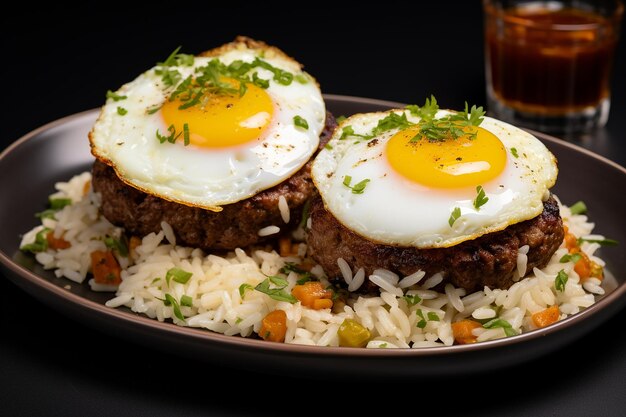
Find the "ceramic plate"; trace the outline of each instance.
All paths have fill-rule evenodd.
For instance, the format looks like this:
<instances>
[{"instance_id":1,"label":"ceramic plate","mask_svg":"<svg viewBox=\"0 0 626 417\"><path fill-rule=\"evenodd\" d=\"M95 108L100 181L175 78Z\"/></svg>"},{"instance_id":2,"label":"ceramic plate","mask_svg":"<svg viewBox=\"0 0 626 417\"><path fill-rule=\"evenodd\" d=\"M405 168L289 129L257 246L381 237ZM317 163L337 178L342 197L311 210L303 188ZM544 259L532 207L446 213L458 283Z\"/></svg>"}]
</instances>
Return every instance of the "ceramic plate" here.
<instances>
[{"instance_id":1,"label":"ceramic plate","mask_svg":"<svg viewBox=\"0 0 626 417\"><path fill-rule=\"evenodd\" d=\"M615 278L606 282L607 294L591 307L547 328L508 338L470 345L413 349L358 349L314 347L273 343L218 334L204 330L182 327L149 319L124 309L109 309L103 303L113 295L91 292L87 284L78 285L44 270L35 263L33 258L18 251L20 235L38 223L33 214L44 209L55 182L67 180L73 175L89 169L93 160L86 136L98 114L97 109L64 118L35 130L6 149L0 156L0 260L7 277L35 297L70 316L109 333L153 348L171 351L204 361L217 361L237 367L274 372L293 372L299 370L321 375L328 371L348 375L415 376L456 374L496 368L519 363L557 349L583 335L619 310L626 300L626 260L622 248L602 248L601 254ZM554 191L566 205L583 199L589 208L589 215L597 224L595 231L626 243L626 217L622 214L626 203L626 169L593 153L555 138L534 132L558 158L560 174ZM396 103L353 97L326 95L327 107L336 115L348 115L359 112L384 110L402 105Z\"/></svg>"}]
</instances>

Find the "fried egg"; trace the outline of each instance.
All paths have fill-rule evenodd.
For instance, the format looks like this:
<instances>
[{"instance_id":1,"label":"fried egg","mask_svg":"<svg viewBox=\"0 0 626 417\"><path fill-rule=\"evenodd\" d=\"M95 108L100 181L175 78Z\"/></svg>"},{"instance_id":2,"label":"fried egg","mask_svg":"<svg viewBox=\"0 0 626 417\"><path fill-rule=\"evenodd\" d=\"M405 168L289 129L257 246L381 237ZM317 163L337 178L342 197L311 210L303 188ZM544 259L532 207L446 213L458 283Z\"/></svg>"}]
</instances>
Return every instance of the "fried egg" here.
<instances>
[{"instance_id":1,"label":"fried egg","mask_svg":"<svg viewBox=\"0 0 626 417\"><path fill-rule=\"evenodd\" d=\"M147 71L115 92L110 94L90 134L92 154L112 166L123 181L145 192L171 201L220 212L221 207L250 197L285 180L302 167L317 149L325 120L325 105L318 85L313 77L303 71L300 64L277 49L248 39L238 40L198 57L174 53L164 62Z\"/></svg>"},{"instance_id":2,"label":"fried egg","mask_svg":"<svg viewBox=\"0 0 626 417\"><path fill-rule=\"evenodd\" d=\"M337 128L325 149L318 154L312 166L312 176L327 209L346 227L359 235L377 243L420 248L436 248L449 247L537 216L543 211L543 204L556 180L558 170L555 158L542 143L531 134L508 124L486 116L474 134L442 140L417 139L419 118L407 110L393 110L388 112L358 114L347 119ZM381 121L388 120L392 112L397 120L406 117L404 127L390 129L372 136ZM455 113L439 110L434 119Z\"/></svg>"}]
</instances>

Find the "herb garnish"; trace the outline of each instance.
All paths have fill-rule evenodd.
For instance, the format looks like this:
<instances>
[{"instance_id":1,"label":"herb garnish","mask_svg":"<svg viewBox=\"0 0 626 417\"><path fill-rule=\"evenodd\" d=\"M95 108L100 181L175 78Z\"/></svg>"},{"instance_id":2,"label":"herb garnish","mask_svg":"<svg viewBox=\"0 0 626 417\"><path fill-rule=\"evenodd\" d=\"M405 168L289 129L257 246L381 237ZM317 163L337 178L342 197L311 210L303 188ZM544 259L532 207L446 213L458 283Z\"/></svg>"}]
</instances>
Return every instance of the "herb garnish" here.
<instances>
[{"instance_id":1,"label":"herb garnish","mask_svg":"<svg viewBox=\"0 0 626 417\"><path fill-rule=\"evenodd\" d=\"M563 255L560 259L560 263L565 263L571 261L571 262L576 263L581 259L582 259L582 255L579 253L568 254L570 253Z\"/></svg>"},{"instance_id":2,"label":"herb garnish","mask_svg":"<svg viewBox=\"0 0 626 417\"><path fill-rule=\"evenodd\" d=\"M516 158L519 158L518 152L516 148L515 147L511 147L513 148L510 148L510 151L512 155Z\"/></svg>"},{"instance_id":3,"label":"herb garnish","mask_svg":"<svg viewBox=\"0 0 626 417\"><path fill-rule=\"evenodd\" d=\"M481 185L480 185L476 187L477 196L473 202L473 204L477 211L481 208L480 207L487 203L489 199L486 195L485 191Z\"/></svg>"},{"instance_id":4,"label":"herb garnish","mask_svg":"<svg viewBox=\"0 0 626 417\"><path fill-rule=\"evenodd\" d=\"M120 95L110 90L108 90L106 94L106 98L109 99L109 98L114 100L115 102L127 99L127 96L123 95Z\"/></svg>"},{"instance_id":5,"label":"herb garnish","mask_svg":"<svg viewBox=\"0 0 626 417\"><path fill-rule=\"evenodd\" d=\"M67 206L72 204L72 200L69 198L50 198L49 200L50 208L43 211L35 214L36 217L42 219L48 218L55 219L55 214L63 208Z\"/></svg>"},{"instance_id":6,"label":"herb garnish","mask_svg":"<svg viewBox=\"0 0 626 417\"><path fill-rule=\"evenodd\" d=\"M507 336L512 336L517 335L517 332L513 329L511 324L507 321L499 318L495 318L482 325L484 328L491 329L498 328L502 328Z\"/></svg>"},{"instance_id":7,"label":"herb garnish","mask_svg":"<svg viewBox=\"0 0 626 417\"><path fill-rule=\"evenodd\" d=\"M193 274L193 273L184 270L180 268L175 267L170 269L166 272L166 281L169 286L171 278L176 282L183 284L186 284Z\"/></svg>"},{"instance_id":8,"label":"herb garnish","mask_svg":"<svg viewBox=\"0 0 626 417\"><path fill-rule=\"evenodd\" d=\"M258 67L270 71L273 75L273 80L282 85L290 85L295 78L298 83L306 83L309 79L303 74L295 75L272 65L258 56L251 62L245 62L241 60L234 61L227 65L216 58L209 61L206 65L194 69L194 76L190 75L181 82L182 76L178 70L171 67L180 66L192 66L194 62L193 55L179 54L180 46L163 62L158 64L155 73L161 76L162 81L166 88L177 86L168 99L172 101L178 99L181 103L179 109L185 109L197 105L204 106L211 95L236 95L243 96L247 90L247 84L251 83L263 89L269 88L270 80L261 78L257 71L251 72Z\"/></svg>"},{"instance_id":9,"label":"herb garnish","mask_svg":"<svg viewBox=\"0 0 626 417\"><path fill-rule=\"evenodd\" d=\"M117 251L119 255L123 257L127 257L129 252L128 253L128 248L124 239L123 238L119 239L109 236L105 236L104 241L106 247L112 250Z\"/></svg>"},{"instance_id":10,"label":"herb garnish","mask_svg":"<svg viewBox=\"0 0 626 417\"><path fill-rule=\"evenodd\" d=\"M187 295L183 295L181 296L180 305L183 306L192 307L193 305L193 301L191 297Z\"/></svg>"},{"instance_id":11,"label":"herb garnish","mask_svg":"<svg viewBox=\"0 0 626 417\"><path fill-rule=\"evenodd\" d=\"M565 290L565 286L568 280L568 276L565 272L564 270L560 270L557 275L555 279L555 289L558 291L562 292Z\"/></svg>"},{"instance_id":12,"label":"herb garnish","mask_svg":"<svg viewBox=\"0 0 626 417\"><path fill-rule=\"evenodd\" d=\"M416 326L422 329L426 327L427 323L427 321L440 321L440 319L438 315L434 312L427 312L427 313L426 317L421 309L417 309L416 314L421 320L417 322Z\"/></svg>"},{"instance_id":13,"label":"herb garnish","mask_svg":"<svg viewBox=\"0 0 626 417\"><path fill-rule=\"evenodd\" d=\"M47 234L52 230L48 228L44 228L39 231L36 235L34 243L27 244L19 248L23 251L28 251L32 253L44 252L48 249L48 245Z\"/></svg>"},{"instance_id":14,"label":"herb garnish","mask_svg":"<svg viewBox=\"0 0 626 417\"><path fill-rule=\"evenodd\" d=\"M370 181L370 179L365 179L357 183L353 186L351 186L352 177L348 175L346 175L343 181L343 185L351 189L353 194L363 194L364 191L367 185Z\"/></svg>"},{"instance_id":15,"label":"herb garnish","mask_svg":"<svg viewBox=\"0 0 626 417\"><path fill-rule=\"evenodd\" d=\"M421 302L421 298L416 294L414 295L406 295L402 297L407 303L409 307L412 306L413 306Z\"/></svg>"},{"instance_id":16,"label":"herb garnish","mask_svg":"<svg viewBox=\"0 0 626 417\"><path fill-rule=\"evenodd\" d=\"M295 297L283 289L288 285L288 281L284 278L276 276L270 276L255 287L254 289L267 295L271 298L278 301L286 301L293 304L298 301Z\"/></svg>"},{"instance_id":17,"label":"herb garnish","mask_svg":"<svg viewBox=\"0 0 626 417\"><path fill-rule=\"evenodd\" d=\"M461 215L461 212L460 207L455 207L452 212L449 218L448 222L451 228L453 225L456 221Z\"/></svg>"},{"instance_id":18,"label":"herb garnish","mask_svg":"<svg viewBox=\"0 0 626 417\"><path fill-rule=\"evenodd\" d=\"M579 214L583 214L587 212L587 208L585 203L583 201L579 201L571 206L570 205L570 210L571 214L577 215Z\"/></svg>"},{"instance_id":19,"label":"herb garnish","mask_svg":"<svg viewBox=\"0 0 626 417\"><path fill-rule=\"evenodd\" d=\"M293 119L294 125L303 129L308 130L309 126L307 120L298 115L297 115L293 117Z\"/></svg>"},{"instance_id":20,"label":"herb garnish","mask_svg":"<svg viewBox=\"0 0 626 417\"><path fill-rule=\"evenodd\" d=\"M433 142L443 141L449 139L457 139L465 135L472 140L476 138L477 134L476 130L471 128L480 126L484 118L485 112L482 107L477 107L473 105L470 110L466 101L464 111L451 114L435 119L439 107L435 98L432 94L430 99L426 99L423 106L412 105L406 106L412 115L422 118L417 124L419 131L409 142L414 143L422 139L426 139Z\"/></svg>"},{"instance_id":21,"label":"herb garnish","mask_svg":"<svg viewBox=\"0 0 626 417\"><path fill-rule=\"evenodd\" d=\"M173 310L175 316L182 321L185 321L185 318L180 309L180 306L178 301L170 294L166 293L163 302L165 306L172 306Z\"/></svg>"},{"instance_id":22,"label":"herb garnish","mask_svg":"<svg viewBox=\"0 0 626 417\"><path fill-rule=\"evenodd\" d=\"M311 273L300 268L295 264L290 262L286 262L284 266L280 270L281 273L287 274L290 272L294 272L299 275L300 278L296 281L296 285L301 285L307 282L312 281L315 277Z\"/></svg>"},{"instance_id":23,"label":"herb garnish","mask_svg":"<svg viewBox=\"0 0 626 417\"><path fill-rule=\"evenodd\" d=\"M577 244L580 246L583 242L596 243L600 244L602 246L615 246L619 244L620 243L616 240L612 239L593 239L583 238L581 237L577 239Z\"/></svg>"},{"instance_id":24,"label":"herb garnish","mask_svg":"<svg viewBox=\"0 0 626 417\"><path fill-rule=\"evenodd\" d=\"M255 288L251 285L246 283L244 283L239 286L239 293L242 300L244 299L245 293L247 290L251 290Z\"/></svg>"},{"instance_id":25,"label":"herb garnish","mask_svg":"<svg viewBox=\"0 0 626 417\"><path fill-rule=\"evenodd\" d=\"M179 138L182 133L183 132L176 133L176 131L175 127L172 123L168 128L169 135L164 135L160 133L158 129L157 128L156 135L157 138L161 144L165 142L174 143Z\"/></svg>"},{"instance_id":26,"label":"herb garnish","mask_svg":"<svg viewBox=\"0 0 626 417\"><path fill-rule=\"evenodd\" d=\"M184 142L184 146L188 146L190 142L190 135L188 123L184 123L183 128L183 134Z\"/></svg>"}]
</instances>

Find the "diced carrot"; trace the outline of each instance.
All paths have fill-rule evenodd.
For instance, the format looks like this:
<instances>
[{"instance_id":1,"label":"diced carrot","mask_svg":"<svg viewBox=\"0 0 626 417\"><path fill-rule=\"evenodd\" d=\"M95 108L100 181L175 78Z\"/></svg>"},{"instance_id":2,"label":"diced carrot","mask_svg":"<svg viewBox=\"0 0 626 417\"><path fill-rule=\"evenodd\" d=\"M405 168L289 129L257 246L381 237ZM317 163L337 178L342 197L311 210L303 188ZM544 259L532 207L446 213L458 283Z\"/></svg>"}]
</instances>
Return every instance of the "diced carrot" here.
<instances>
[{"instance_id":1,"label":"diced carrot","mask_svg":"<svg viewBox=\"0 0 626 417\"><path fill-rule=\"evenodd\" d=\"M566 246L570 252L574 249L579 249L577 237L573 234L569 232L569 230L566 225L565 227L564 225L564 233L565 231L564 240Z\"/></svg>"},{"instance_id":2,"label":"diced carrot","mask_svg":"<svg viewBox=\"0 0 626 417\"><path fill-rule=\"evenodd\" d=\"M114 285L119 285L121 282L121 269L119 264L115 258L112 251L104 251L96 250L90 254L91 260L92 272L94 276L94 281L99 284Z\"/></svg>"},{"instance_id":3,"label":"diced carrot","mask_svg":"<svg viewBox=\"0 0 626 417\"><path fill-rule=\"evenodd\" d=\"M86 181L83 187L83 195L87 195L90 189L91 185L91 181Z\"/></svg>"},{"instance_id":4,"label":"diced carrot","mask_svg":"<svg viewBox=\"0 0 626 417\"><path fill-rule=\"evenodd\" d=\"M71 247L71 243L65 240L62 236L58 238L55 238L53 230L46 235L46 238L48 243L48 247L55 250L64 249Z\"/></svg>"},{"instance_id":5,"label":"diced carrot","mask_svg":"<svg viewBox=\"0 0 626 417\"><path fill-rule=\"evenodd\" d=\"M554 323L559 320L560 312L558 306L554 305L546 309L533 314L532 313L532 318L533 322L538 328L542 328Z\"/></svg>"},{"instance_id":6,"label":"diced carrot","mask_svg":"<svg viewBox=\"0 0 626 417\"><path fill-rule=\"evenodd\" d=\"M291 238L287 236L279 238L279 250L280 256L284 257L291 256L295 255L297 252L297 246L292 244Z\"/></svg>"},{"instance_id":7,"label":"diced carrot","mask_svg":"<svg viewBox=\"0 0 626 417\"><path fill-rule=\"evenodd\" d=\"M570 254L579 254L582 258L575 264L574 269L579 276L581 282L591 277L595 277L602 281L603 277L603 268L588 257L587 254L582 251L578 243L578 240L575 235L569 232L567 226L564 226L565 236L564 240Z\"/></svg>"},{"instance_id":8,"label":"diced carrot","mask_svg":"<svg viewBox=\"0 0 626 417\"><path fill-rule=\"evenodd\" d=\"M310 272L311 270L315 265L316 264L312 261L308 259L306 259L298 265L299 268L305 271Z\"/></svg>"},{"instance_id":9,"label":"diced carrot","mask_svg":"<svg viewBox=\"0 0 626 417\"><path fill-rule=\"evenodd\" d=\"M142 242L142 241L139 237L135 236L131 236L128 246L129 251L129 255L131 259L135 259L137 258L136 253L136 249Z\"/></svg>"},{"instance_id":10,"label":"diced carrot","mask_svg":"<svg viewBox=\"0 0 626 417\"><path fill-rule=\"evenodd\" d=\"M582 256L580 260L575 264L574 268L575 272L579 275L581 282L590 277L591 271L588 258L583 252L577 252Z\"/></svg>"},{"instance_id":11,"label":"diced carrot","mask_svg":"<svg viewBox=\"0 0 626 417\"><path fill-rule=\"evenodd\" d=\"M456 322L451 325L455 341L458 344L465 344L476 343L477 337L473 335L472 331L477 328L483 327L481 324L473 320L466 319Z\"/></svg>"},{"instance_id":12,"label":"diced carrot","mask_svg":"<svg viewBox=\"0 0 626 417\"><path fill-rule=\"evenodd\" d=\"M292 295L298 299L303 306L318 310L318 309L331 308L333 303L331 299L332 297L332 291L326 290L320 282L314 281L310 281L300 285L296 285L292 290Z\"/></svg>"},{"instance_id":13,"label":"diced carrot","mask_svg":"<svg viewBox=\"0 0 626 417\"><path fill-rule=\"evenodd\" d=\"M314 299L312 308L316 310L330 308L332 308L334 302L330 299L325 299Z\"/></svg>"},{"instance_id":14,"label":"diced carrot","mask_svg":"<svg viewBox=\"0 0 626 417\"><path fill-rule=\"evenodd\" d=\"M282 310L274 310L265 316L262 320L262 324L258 334L262 339L274 342L284 342L287 328L286 322L287 318L286 313Z\"/></svg>"}]
</instances>

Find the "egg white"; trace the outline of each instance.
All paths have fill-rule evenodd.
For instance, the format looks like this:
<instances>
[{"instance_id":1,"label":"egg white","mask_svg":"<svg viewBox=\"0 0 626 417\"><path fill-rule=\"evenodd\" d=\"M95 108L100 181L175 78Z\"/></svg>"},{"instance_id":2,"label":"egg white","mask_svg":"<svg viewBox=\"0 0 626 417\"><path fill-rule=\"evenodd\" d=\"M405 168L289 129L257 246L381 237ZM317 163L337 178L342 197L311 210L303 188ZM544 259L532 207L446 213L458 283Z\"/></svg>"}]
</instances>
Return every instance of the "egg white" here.
<instances>
[{"instance_id":1,"label":"egg white","mask_svg":"<svg viewBox=\"0 0 626 417\"><path fill-rule=\"evenodd\" d=\"M158 142L156 132L167 133L167 127L159 112L149 115L146 110L163 105L173 88L164 88L161 76L152 68L115 92L128 98L118 101L108 99L90 135L92 154L114 167L122 181L146 192L168 200L217 211L221 210L221 206L248 198L283 181L301 168L317 149L325 118L325 105L319 88L313 78L302 71L300 64L272 48L266 50L250 48L238 44L232 48L221 48L216 56L196 57L193 66L176 66L184 79L212 59L216 58L226 65L236 60L251 62L258 56L275 67L291 72L295 75L304 74L308 80L304 85L294 80L290 85L282 85L272 80L273 74L266 69L254 68L260 78L271 80L266 91L274 103L274 119L258 140L233 147L208 149L191 145L184 147L180 141L175 144ZM305 119L310 127L306 130L295 126L293 120L296 115ZM125 108L128 113L122 116L118 114L117 107Z\"/></svg>"},{"instance_id":2,"label":"egg white","mask_svg":"<svg viewBox=\"0 0 626 417\"><path fill-rule=\"evenodd\" d=\"M481 127L496 135L507 149L507 160L503 172L491 181L481 184L490 200L478 210L472 205L476 195L475 186L450 189L427 187L408 180L390 166L385 155L386 143L399 129L390 130L369 141L353 137L340 140L344 126L352 126L356 134L368 134L389 112L381 112L355 115L347 119L337 128L326 149L321 151L312 165L312 176L327 209L346 227L369 240L384 244L422 248L448 247L535 217L543 211L543 204L556 180L558 170L555 158L541 142L528 132L486 116ZM362 194L355 194L343 184L345 176L352 176L352 185L366 179L370 180ZM461 215L451 227L448 222L455 207L460 207ZM417 123L419 118L412 116L408 111L394 110L398 114L405 113L409 121ZM436 117L441 117L450 112L441 110ZM511 148L515 148L518 154L517 158L512 155Z\"/></svg>"}]
</instances>

